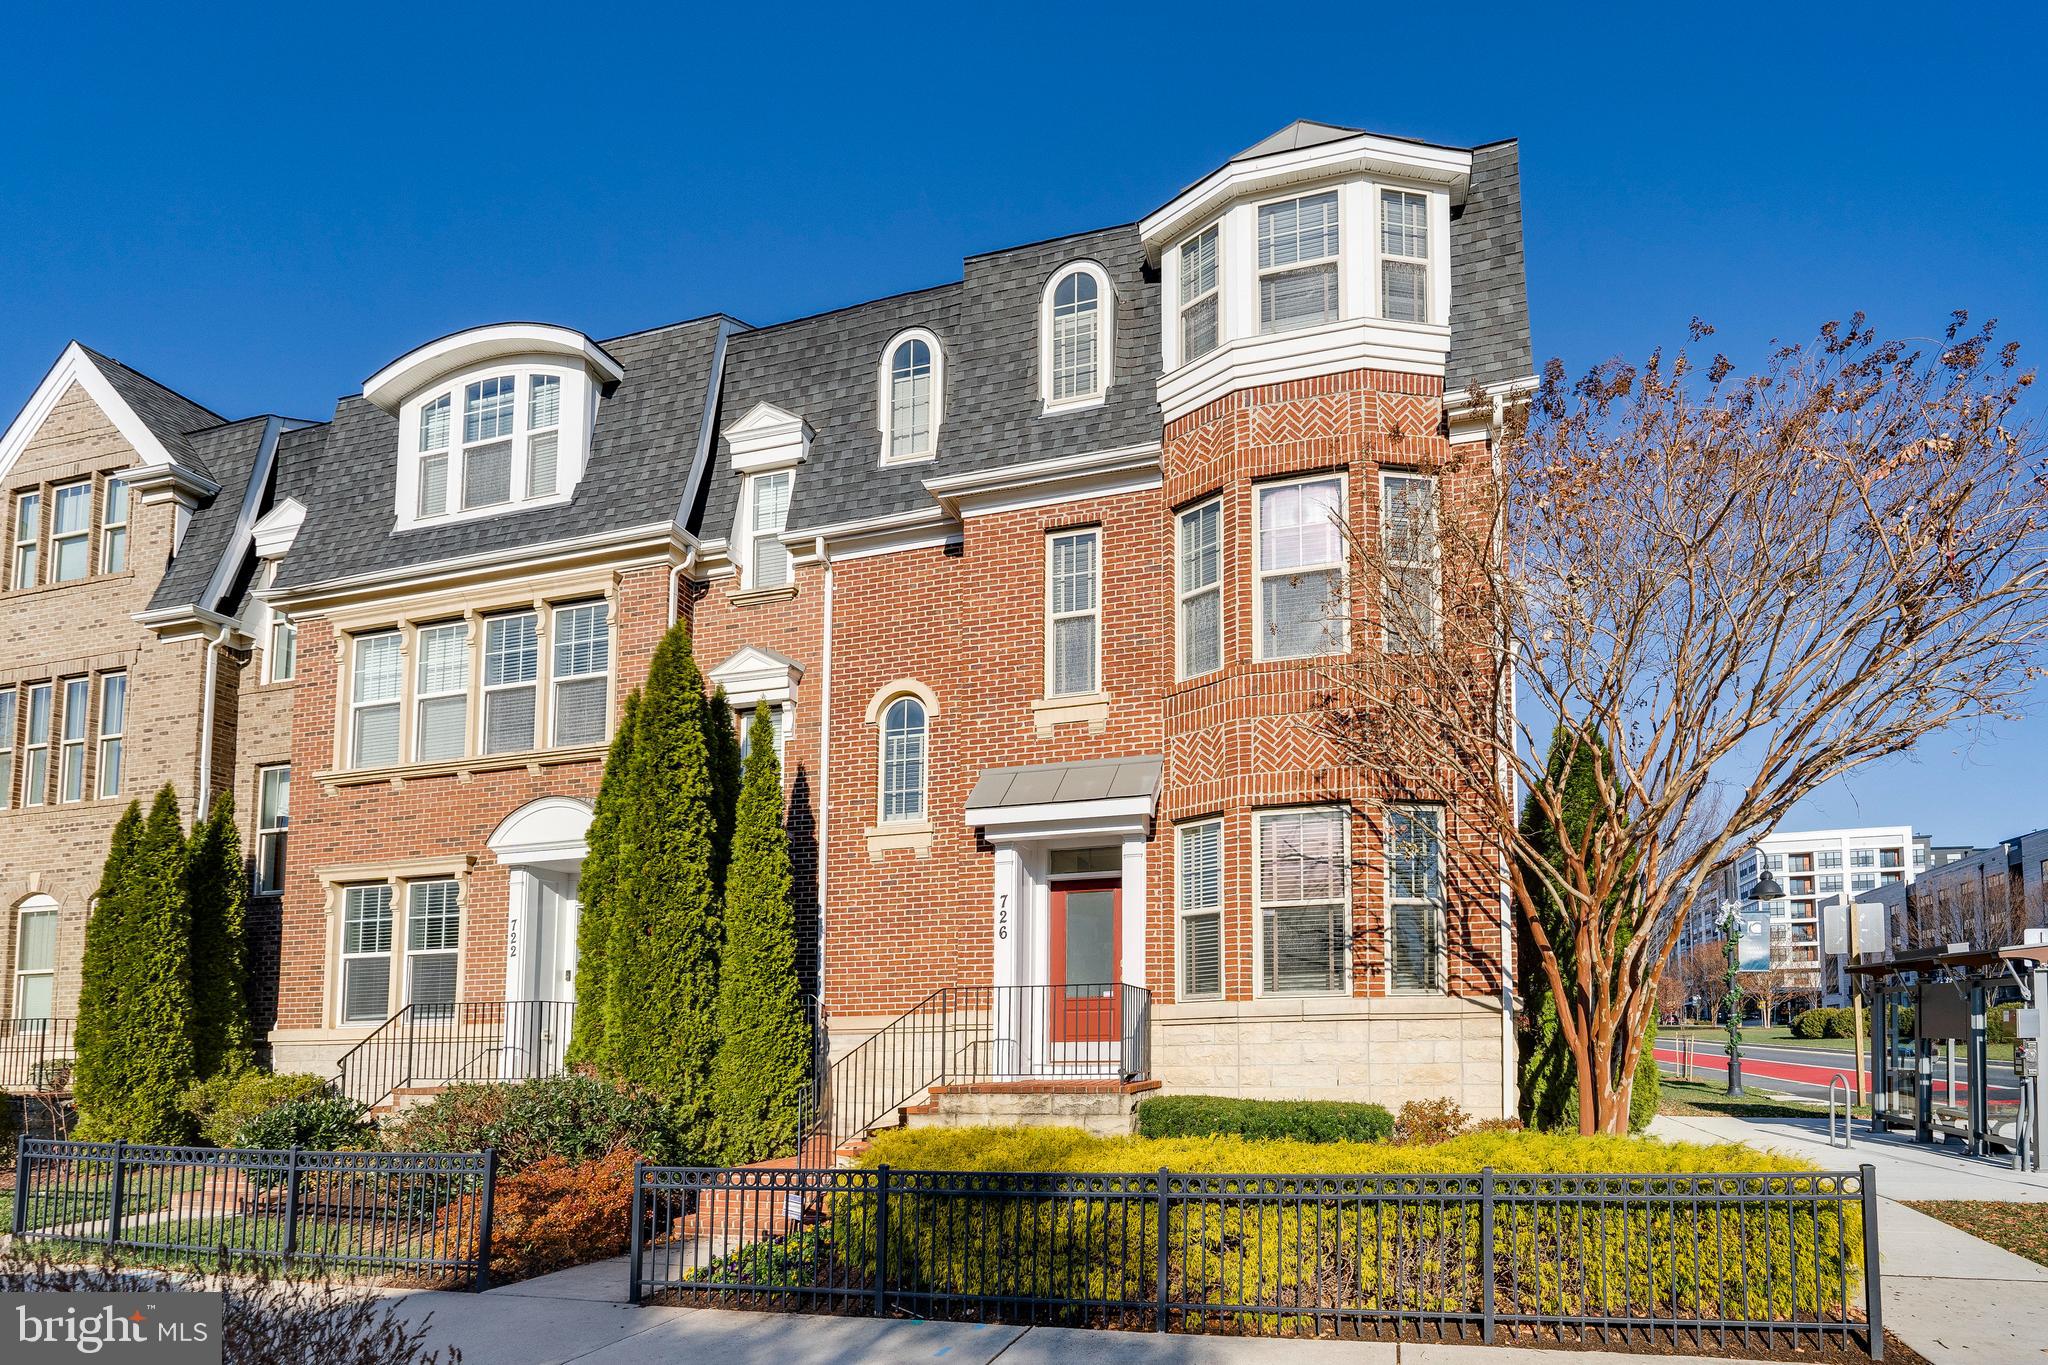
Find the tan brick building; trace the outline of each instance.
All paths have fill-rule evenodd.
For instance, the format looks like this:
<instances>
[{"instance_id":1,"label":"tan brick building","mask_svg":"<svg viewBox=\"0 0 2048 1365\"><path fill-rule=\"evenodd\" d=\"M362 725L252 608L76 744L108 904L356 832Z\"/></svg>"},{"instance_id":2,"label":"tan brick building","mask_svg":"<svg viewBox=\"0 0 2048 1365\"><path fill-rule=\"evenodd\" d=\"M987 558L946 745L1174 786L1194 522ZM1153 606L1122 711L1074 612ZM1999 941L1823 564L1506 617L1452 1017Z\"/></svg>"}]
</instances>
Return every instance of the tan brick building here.
<instances>
[{"instance_id":1,"label":"tan brick building","mask_svg":"<svg viewBox=\"0 0 2048 1365\"><path fill-rule=\"evenodd\" d=\"M1140 222L970 257L956 283L762 328L718 316L599 342L562 326L503 323L433 340L384 367L321 426L283 433L282 481L250 527L252 595L298 631L289 759L297 790L277 935L275 1051L279 1066L343 1067L366 1099L423 1079L399 1054L441 1049L429 1071L512 1075L558 1056L573 1000L576 873L606 741L662 630L687 614L701 665L743 714L770 707L784 758L807 978L842 1073L912 1032L949 1054L938 1080L979 1084L977 1111L1051 1106L1047 1085L1125 1102L1134 1083L1253 1096L1454 1097L1479 1114L1513 1112L1498 850L1466 812L1405 801L1401 775L1355 771L1312 732L1320 665L1334 654L1380 647L1374 604L1350 584L1345 537L1418 532L1467 504L1434 473L1453 443L1489 440L1496 406L1530 379L1515 145L1441 147L1298 123L1219 167ZM279 730L242 705L238 754L277 755Z\"/></svg>"}]
</instances>

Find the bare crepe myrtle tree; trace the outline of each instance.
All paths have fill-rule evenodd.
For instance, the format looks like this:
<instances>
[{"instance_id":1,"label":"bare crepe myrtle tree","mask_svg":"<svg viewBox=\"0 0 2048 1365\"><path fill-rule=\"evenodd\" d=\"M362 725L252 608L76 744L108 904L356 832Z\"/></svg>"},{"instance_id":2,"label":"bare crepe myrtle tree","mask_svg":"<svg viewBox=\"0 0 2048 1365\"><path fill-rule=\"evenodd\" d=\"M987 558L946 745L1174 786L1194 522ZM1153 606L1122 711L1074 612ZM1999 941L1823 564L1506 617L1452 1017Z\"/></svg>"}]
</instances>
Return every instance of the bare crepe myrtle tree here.
<instances>
[{"instance_id":1,"label":"bare crepe myrtle tree","mask_svg":"<svg viewBox=\"0 0 2048 1365\"><path fill-rule=\"evenodd\" d=\"M1689 352L1600 365L1573 381L1555 360L1528 401L1495 405L1495 441L1452 444L1381 500L1350 547L1369 638L1325 664L1327 697L1316 722L1343 752L1417 797L1454 802L1499 842L1507 887L1544 970L1576 1071L1584 1132L1626 1132L1630 1082L1683 916L1717 865L1829 781L1947 730L2019 714L2039 681L2048 601L2048 490L2040 441L2020 408L2034 375L2019 368L2017 349L1958 313L1938 341L1885 340L1860 315L1807 343L1776 346L1753 375L1717 355L1703 370ZM1567 767L1582 757L1600 773L1590 811L1572 811L1550 755L1554 724L1567 733ZM1518 832L1524 796L1569 838L1541 859Z\"/></svg>"}]
</instances>

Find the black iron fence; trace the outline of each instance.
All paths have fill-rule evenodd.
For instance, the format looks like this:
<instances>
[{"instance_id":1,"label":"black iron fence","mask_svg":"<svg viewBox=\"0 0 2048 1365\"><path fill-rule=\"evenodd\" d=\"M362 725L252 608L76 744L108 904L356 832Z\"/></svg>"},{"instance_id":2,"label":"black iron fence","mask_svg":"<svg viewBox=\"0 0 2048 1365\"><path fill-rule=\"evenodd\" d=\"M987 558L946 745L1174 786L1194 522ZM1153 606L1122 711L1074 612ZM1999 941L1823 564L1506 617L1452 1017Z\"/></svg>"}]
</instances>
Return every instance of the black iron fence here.
<instances>
[{"instance_id":1,"label":"black iron fence","mask_svg":"<svg viewBox=\"0 0 2048 1365\"><path fill-rule=\"evenodd\" d=\"M357 1273L380 1272L410 1281L486 1288L496 1157L492 1151L464 1154L242 1150L23 1139L17 1145L12 1225L14 1238L117 1250L127 1260L206 1264L223 1253L233 1261L278 1260Z\"/></svg>"},{"instance_id":2,"label":"black iron fence","mask_svg":"<svg viewBox=\"0 0 2048 1365\"><path fill-rule=\"evenodd\" d=\"M953 986L941 988L828 1066L818 1091L819 1115L805 1122L804 1133L829 1135L833 1146L893 1121L893 1114L935 1085L1074 1078L1143 1079L1149 1075L1150 991L1124 983L1009 986Z\"/></svg>"},{"instance_id":3,"label":"black iron fence","mask_svg":"<svg viewBox=\"0 0 2048 1365\"><path fill-rule=\"evenodd\" d=\"M68 1090L70 1070L75 1056L73 1018L36 1017L30 1018L0 1019L0 1090L17 1091Z\"/></svg>"},{"instance_id":4,"label":"black iron fence","mask_svg":"<svg viewBox=\"0 0 2048 1365\"><path fill-rule=\"evenodd\" d=\"M347 1097L372 1108L400 1091L466 1082L517 1082L561 1074L573 1016L573 1001L466 1001L443 1005L406 1005L340 1058L335 1087Z\"/></svg>"},{"instance_id":5,"label":"black iron fence","mask_svg":"<svg viewBox=\"0 0 2048 1365\"><path fill-rule=\"evenodd\" d=\"M1357 1337L1651 1339L1775 1352L1838 1344L1883 1358L1873 1168L1854 1173L1665 1175L1498 1173L1344 1176L911 1172L869 1170L641 1168L636 1175L629 1296L701 1305L1208 1333Z\"/></svg>"}]
</instances>

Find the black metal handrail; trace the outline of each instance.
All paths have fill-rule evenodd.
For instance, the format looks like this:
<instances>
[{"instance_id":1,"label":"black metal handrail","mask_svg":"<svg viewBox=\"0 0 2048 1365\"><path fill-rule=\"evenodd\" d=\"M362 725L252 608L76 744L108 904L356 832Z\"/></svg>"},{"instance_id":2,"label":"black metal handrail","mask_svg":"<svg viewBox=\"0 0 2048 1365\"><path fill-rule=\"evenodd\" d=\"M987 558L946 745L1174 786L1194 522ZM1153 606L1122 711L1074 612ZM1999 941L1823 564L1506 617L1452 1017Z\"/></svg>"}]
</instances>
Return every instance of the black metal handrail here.
<instances>
[{"instance_id":1,"label":"black metal handrail","mask_svg":"<svg viewBox=\"0 0 2048 1365\"><path fill-rule=\"evenodd\" d=\"M0 1020L0 1090L31 1091L68 1089L68 1073L75 1058L75 1020L67 1017L29 1017Z\"/></svg>"},{"instance_id":2,"label":"black metal handrail","mask_svg":"<svg viewBox=\"0 0 2048 1365\"><path fill-rule=\"evenodd\" d=\"M402 1008L338 1060L335 1090L368 1107L376 1107L398 1091L474 1081L523 1081L561 1074L573 1015L573 1001L464 1001L446 1005L411 1004Z\"/></svg>"},{"instance_id":3,"label":"black metal handrail","mask_svg":"<svg viewBox=\"0 0 2048 1365\"><path fill-rule=\"evenodd\" d=\"M941 987L824 1069L814 1109L799 1126L803 1143L829 1136L832 1147L873 1130L935 1086L1068 1078L1135 1080L1149 1076L1150 992L1127 982L1054 985Z\"/></svg>"}]
</instances>

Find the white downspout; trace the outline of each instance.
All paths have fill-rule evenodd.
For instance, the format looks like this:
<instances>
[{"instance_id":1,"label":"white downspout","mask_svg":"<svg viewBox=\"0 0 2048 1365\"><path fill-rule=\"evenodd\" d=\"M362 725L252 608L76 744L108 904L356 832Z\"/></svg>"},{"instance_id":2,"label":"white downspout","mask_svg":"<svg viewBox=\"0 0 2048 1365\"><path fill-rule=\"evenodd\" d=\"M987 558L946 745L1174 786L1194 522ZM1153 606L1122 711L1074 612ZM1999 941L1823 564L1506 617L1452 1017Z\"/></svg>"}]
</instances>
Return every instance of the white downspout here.
<instances>
[{"instance_id":1,"label":"white downspout","mask_svg":"<svg viewBox=\"0 0 2048 1365\"><path fill-rule=\"evenodd\" d=\"M825 965L826 911L829 861L829 799L834 603L834 569L821 536L814 541L814 552L824 564L822 666L818 793L817 848L816 858L818 909L818 996L820 1017L825 1015Z\"/></svg>"},{"instance_id":2,"label":"white downspout","mask_svg":"<svg viewBox=\"0 0 2048 1365\"><path fill-rule=\"evenodd\" d=\"M210 807L211 752L214 736L219 653L220 643L219 638L209 638L206 647L206 661L195 797L194 824L206 817Z\"/></svg>"}]
</instances>

